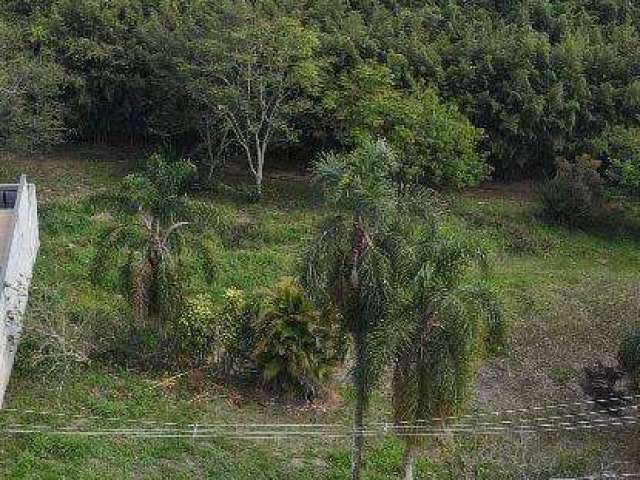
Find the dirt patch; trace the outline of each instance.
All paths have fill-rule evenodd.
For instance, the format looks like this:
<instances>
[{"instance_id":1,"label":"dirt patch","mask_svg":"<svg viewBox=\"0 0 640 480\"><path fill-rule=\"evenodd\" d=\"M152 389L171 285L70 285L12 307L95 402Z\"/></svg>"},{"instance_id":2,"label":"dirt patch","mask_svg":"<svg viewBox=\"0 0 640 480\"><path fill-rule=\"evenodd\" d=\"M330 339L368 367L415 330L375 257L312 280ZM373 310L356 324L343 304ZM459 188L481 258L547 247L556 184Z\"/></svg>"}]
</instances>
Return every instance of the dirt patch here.
<instances>
[{"instance_id":1,"label":"dirt patch","mask_svg":"<svg viewBox=\"0 0 640 480\"><path fill-rule=\"evenodd\" d=\"M507 183L484 183L478 186L467 189L463 192L463 196L474 199L486 200L495 199L514 200L528 202L535 200L535 190L534 183L530 180Z\"/></svg>"},{"instance_id":2,"label":"dirt patch","mask_svg":"<svg viewBox=\"0 0 640 480\"><path fill-rule=\"evenodd\" d=\"M270 181L284 182L307 183L311 183L311 172L303 168L287 168L265 165L264 180L267 184ZM245 162L239 161L234 162L230 162L222 168L221 176L225 181L232 180L231 183L238 182L253 182L254 180Z\"/></svg>"},{"instance_id":3,"label":"dirt patch","mask_svg":"<svg viewBox=\"0 0 640 480\"><path fill-rule=\"evenodd\" d=\"M0 182L12 182L21 174L26 174L29 180L37 185L39 201L48 201L66 198L76 198L84 196L106 189L118 179L130 171L135 163L143 154L139 149L90 146L70 146L56 149L46 154L30 155L5 154L0 157Z\"/></svg>"},{"instance_id":4,"label":"dirt patch","mask_svg":"<svg viewBox=\"0 0 640 480\"><path fill-rule=\"evenodd\" d=\"M481 408L500 409L546 404L559 399L566 401L577 401L588 400L581 388L584 375L583 367L598 360L607 365L616 365L616 355L620 340L637 319L638 305L637 286L622 287L610 278L587 281L571 288L556 288L548 302L524 307L512 329L511 351L507 358L494 360L485 365L477 379L476 401Z\"/></svg>"}]
</instances>

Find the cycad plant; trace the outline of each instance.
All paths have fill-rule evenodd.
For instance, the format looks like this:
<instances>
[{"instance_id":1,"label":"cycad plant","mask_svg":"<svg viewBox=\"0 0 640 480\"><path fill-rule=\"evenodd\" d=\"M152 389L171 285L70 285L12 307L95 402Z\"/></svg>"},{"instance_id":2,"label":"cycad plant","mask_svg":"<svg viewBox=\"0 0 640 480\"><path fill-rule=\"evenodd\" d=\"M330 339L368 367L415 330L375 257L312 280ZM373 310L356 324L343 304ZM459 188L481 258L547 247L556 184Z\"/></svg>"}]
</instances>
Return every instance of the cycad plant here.
<instances>
[{"instance_id":1,"label":"cycad plant","mask_svg":"<svg viewBox=\"0 0 640 480\"><path fill-rule=\"evenodd\" d=\"M123 283L126 287L135 318L140 326L144 326L150 320L162 336L165 321L178 315L176 310L180 303L180 290L177 275L177 262L173 255L175 235L188 223L177 219L185 207L186 198L185 193L189 180L195 172L194 166L187 160L170 161L160 155L153 155L148 160L142 173L127 176L114 196L117 223L106 234L99 245L93 268L95 280L99 280L109 268L111 262L119 256L125 257L126 261L122 270Z\"/></svg>"},{"instance_id":2,"label":"cycad plant","mask_svg":"<svg viewBox=\"0 0 640 480\"><path fill-rule=\"evenodd\" d=\"M349 154L323 156L315 167L315 180L321 188L326 203L334 213L319 229L305 258L303 277L305 288L322 302L328 302L336 309L341 326L351 338L353 351L353 366L352 375L356 401L353 423L352 479L359 479L361 475L364 419L371 391L381 371L388 338L383 333L393 299L394 262L398 259L394 226L397 210L398 197L391 178L395 162L392 153L384 141L365 143Z\"/></svg>"},{"instance_id":3,"label":"cycad plant","mask_svg":"<svg viewBox=\"0 0 640 480\"><path fill-rule=\"evenodd\" d=\"M435 417L443 418L452 415L463 403L472 380L478 354L485 346L494 352L503 345L505 325L497 297L488 284L488 272L485 252L474 242L444 231L436 226L420 235L421 239L415 246L411 261L402 273L404 278L395 316L402 321L401 333L394 356L392 385L393 389L393 407L399 433L405 443L404 476L406 480L413 479L416 454L421 441L420 428L412 428L423 420Z\"/></svg>"},{"instance_id":4,"label":"cycad plant","mask_svg":"<svg viewBox=\"0 0 640 480\"><path fill-rule=\"evenodd\" d=\"M331 316L321 314L307 297L302 287L293 278L285 277L278 282L273 290L268 293L267 301L260 307L255 323L257 339L252 356L262 375L262 380L265 385L287 394L303 394L308 401L313 398L318 390L330 380L331 373L339 358L338 341L339 337L335 323L331 321Z\"/></svg>"}]
</instances>

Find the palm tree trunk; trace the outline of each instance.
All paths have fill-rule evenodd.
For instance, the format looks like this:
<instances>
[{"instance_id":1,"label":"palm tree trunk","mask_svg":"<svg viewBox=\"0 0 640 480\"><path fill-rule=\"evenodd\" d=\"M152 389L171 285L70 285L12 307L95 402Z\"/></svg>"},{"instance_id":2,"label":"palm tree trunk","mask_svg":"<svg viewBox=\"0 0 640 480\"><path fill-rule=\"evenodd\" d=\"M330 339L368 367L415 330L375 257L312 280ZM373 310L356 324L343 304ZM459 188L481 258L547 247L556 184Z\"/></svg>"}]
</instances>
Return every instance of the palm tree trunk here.
<instances>
[{"instance_id":1,"label":"palm tree trunk","mask_svg":"<svg viewBox=\"0 0 640 480\"><path fill-rule=\"evenodd\" d=\"M404 480L414 480L415 469L415 465L417 450L416 446L410 441L406 441L403 459Z\"/></svg>"},{"instance_id":2,"label":"palm tree trunk","mask_svg":"<svg viewBox=\"0 0 640 480\"><path fill-rule=\"evenodd\" d=\"M352 468L352 480L360 480L361 476L363 457L364 437L363 433L364 421L364 403L361 398L361 395L357 395L357 399L356 404L353 423Z\"/></svg>"},{"instance_id":3,"label":"palm tree trunk","mask_svg":"<svg viewBox=\"0 0 640 480\"><path fill-rule=\"evenodd\" d=\"M353 341L355 352L354 384L356 391L356 402L353 425L352 480L360 480L363 460L364 436L364 417L368 399L369 387L369 380L367 348L367 332L360 324L352 332ZM366 233L362 225L362 219L358 216L354 223L354 227L352 243L351 274L349 280L353 289L357 291L359 287L358 264L360 256L368 246L368 241Z\"/></svg>"},{"instance_id":4,"label":"palm tree trunk","mask_svg":"<svg viewBox=\"0 0 640 480\"><path fill-rule=\"evenodd\" d=\"M363 461L364 437L364 417L367 400L366 343L366 337L362 332L358 332L354 335L355 359L354 384L356 391L356 401L353 424L352 480L360 480Z\"/></svg>"}]
</instances>

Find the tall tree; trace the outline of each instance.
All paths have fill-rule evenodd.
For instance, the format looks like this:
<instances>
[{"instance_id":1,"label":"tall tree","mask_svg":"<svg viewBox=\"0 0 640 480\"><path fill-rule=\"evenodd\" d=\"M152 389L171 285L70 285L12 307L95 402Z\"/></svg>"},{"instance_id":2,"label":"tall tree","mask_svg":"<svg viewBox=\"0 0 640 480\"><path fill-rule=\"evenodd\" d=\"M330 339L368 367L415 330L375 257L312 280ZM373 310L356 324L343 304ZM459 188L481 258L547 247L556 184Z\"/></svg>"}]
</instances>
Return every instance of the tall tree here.
<instances>
[{"instance_id":1,"label":"tall tree","mask_svg":"<svg viewBox=\"0 0 640 480\"><path fill-rule=\"evenodd\" d=\"M405 448L403 467L405 480L413 480L417 449L422 439L419 428L411 429L420 422L435 417L451 416L464 402L472 380L478 352L486 345L496 349L501 346L505 331L505 325L496 296L487 284L486 254L472 242L445 233L436 227L419 233L419 238L412 261L405 264L403 271L402 290L396 316L402 320L400 340L394 355L392 384L394 413Z\"/></svg>"},{"instance_id":2,"label":"tall tree","mask_svg":"<svg viewBox=\"0 0 640 480\"><path fill-rule=\"evenodd\" d=\"M296 134L291 122L295 115L309 107L303 91L315 85L319 77L319 66L314 56L319 43L316 33L308 29L298 19L279 13L273 17L273 12L264 11L261 2L231 2L231 8L220 7L221 11L214 15L206 38L196 40L191 61L187 68L191 73L190 89L207 114L224 123L243 152L249 169L254 179L257 197L262 194L264 167L268 148L277 139L292 140Z\"/></svg>"},{"instance_id":3,"label":"tall tree","mask_svg":"<svg viewBox=\"0 0 640 480\"><path fill-rule=\"evenodd\" d=\"M388 349L387 337L381 333L387 321L392 301L393 289L394 263L399 260L393 228L397 202L397 195L391 177L395 161L389 147L383 142L366 142L351 153L343 155L326 155L315 165L315 179L322 189L326 203L336 212L318 231L306 257L303 280L308 291L315 295L319 301L328 302L338 311L341 324L352 340L353 356L352 376L356 401L353 423L352 479L358 480L361 476L364 440L363 427L370 394L380 373L385 353Z\"/></svg>"}]
</instances>

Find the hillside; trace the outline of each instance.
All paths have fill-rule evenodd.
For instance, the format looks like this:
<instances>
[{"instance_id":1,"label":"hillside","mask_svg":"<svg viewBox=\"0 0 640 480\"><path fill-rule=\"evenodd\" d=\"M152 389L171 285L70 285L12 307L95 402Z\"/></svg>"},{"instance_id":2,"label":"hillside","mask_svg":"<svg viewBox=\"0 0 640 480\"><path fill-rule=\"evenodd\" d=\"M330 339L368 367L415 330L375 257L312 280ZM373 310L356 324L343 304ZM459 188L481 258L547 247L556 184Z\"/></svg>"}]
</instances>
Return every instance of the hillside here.
<instances>
[{"instance_id":1,"label":"hillside","mask_svg":"<svg viewBox=\"0 0 640 480\"><path fill-rule=\"evenodd\" d=\"M79 426L86 428L149 428L148 421L188 424L301 423L336 423L348 426L352 394L347 382L339 382L337 398L311 405L289 402L241 385L234 386L203 371L181 370L151 373L115 365L91 354L121 326L123 298L109 284L97 286L90 281L90 265L108 217L91 195L111 188L132 167L137 154L106 149L68 148L31 161L8 156L0 166L0 179L8 179L23 171L37 184L41 205L42 245L34 280L24 338L8 394L8 410L0 412L0 424ZM495 262L494 281L511 322L510 346L505 356L487 361L480 372L468 412L486 412L587 401L580 387L584 366L596 360L613 362L621 336L636 325L638 308L637 283L639 240L618 232L571 231L538 222L536 200L529 188L495 187L444 196L454 219L486 243ZM282 438L275 440L160 438L133 438L129 436L49 435L43 432L4 436L0 445L0 469L7 478L118 478L323 479L347 478L349 471L349 438ZM453 435L427 442L422 450L418 478L545 479L555 476L578 476L605 469L638 472L636 431L632 428L602 427L593 430L501 435ZM202 285L220 303L227 287L253 293L272 285L281 276L291 274L323 211L314 203L305 177L280 174L267 182L264 201L251 205L230 193L198 194L239 225L250 225L220 251L214 281ZM396 478L403 449L393 436L369 437L365 479ZM370 420L389 420L386 383L375 393ZM558 415L552 408L540 416Z\"/></svg>"}]
</instances>

